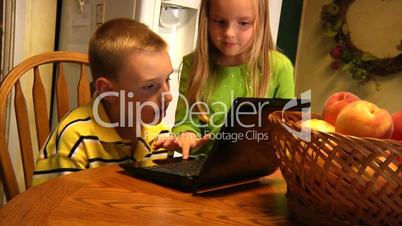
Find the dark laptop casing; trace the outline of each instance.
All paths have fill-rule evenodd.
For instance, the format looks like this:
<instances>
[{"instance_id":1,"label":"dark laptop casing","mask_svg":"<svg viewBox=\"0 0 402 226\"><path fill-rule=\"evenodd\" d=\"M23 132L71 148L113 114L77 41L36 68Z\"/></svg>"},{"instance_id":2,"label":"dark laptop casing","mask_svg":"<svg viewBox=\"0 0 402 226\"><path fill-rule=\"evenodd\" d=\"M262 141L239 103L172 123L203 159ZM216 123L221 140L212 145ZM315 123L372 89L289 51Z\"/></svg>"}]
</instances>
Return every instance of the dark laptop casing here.
<instances>
[{"instance_id":1,"label":"dark laptop casing","mask_svg":"<svg viewBox=\"0 0 402 226\"><path fill-rule=\"evenodd\" d=\"M212 187L233 183L250 179L253 179L273 173L277 168L279 163L274 150L271 144L270 128L268 119L268 115L275 111L281 111L290 99L241 98L237 98L232 104L231 108L228 113L224 124L220 130L220 134L243 134L243 139L234 140L226 139L216 140L209 154L204 161L199 175L172 174L164 172L154 171L148 166L150 162L138 162L121 164L121 167L133 174L144 179L172 186L181 190L195 192ZM310 103L297 99L297 105L286 110L300 111L303 108L310 107ZM200 160L183 160L179 158L174 159L158 160L154 160L153 163L158 164L167 164L179 161L202 161ZM264 136L265 134L267 139L257 141L257 136ZM243 127L240 123L248 125L256 124L255 126L248 128ZM253 114L259 107L262 111L257 114ZM235 112L242 112L236 116Z\"/></svg>"}]
</instances>

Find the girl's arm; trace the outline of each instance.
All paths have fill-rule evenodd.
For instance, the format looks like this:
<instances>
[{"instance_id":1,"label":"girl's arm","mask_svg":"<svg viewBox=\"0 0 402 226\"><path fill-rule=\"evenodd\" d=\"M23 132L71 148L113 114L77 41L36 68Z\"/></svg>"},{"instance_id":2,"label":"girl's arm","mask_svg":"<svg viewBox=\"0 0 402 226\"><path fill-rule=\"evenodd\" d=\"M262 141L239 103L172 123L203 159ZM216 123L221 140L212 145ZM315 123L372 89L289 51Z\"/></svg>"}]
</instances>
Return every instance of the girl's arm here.
<instances>
[{"instance_id":1,"label":"girl's arm","mask_svg":"<svg viewBox=\"0 0 402 226\"><path fill-rule=\"evenodd\" d=\"M200 127L201 127L198 116L195 114L191 114L194 109L193 104L188 102L187 98L187 82L191 72L193 58L192 54L183 57L183 66L181 71L179 91L179 97L177 106L176 111L175 120L175 124L171 131L175 134L175 142L167 140L165 144L162 140L158 145L162 146L160 147L171 148L177 146L182 152L184 159L187 159L191 150L197 149L205 145L209 140L209 135L202 136Z\"/></svg>"},{"instance_id":2,"label":"girl's arm","mask_svg":"<svg viewBox=\"0 0 402 226\"><path fill-rule=\"evenodd\" d=\"M175 124L172 131L176 136L184 132L192 132L199 136L201 135L200 124L199 120L197 116L192 114L191 111L192 107L192 103L189 103L187 99L187 82L190 75L192 64L192 55L188 55L183 58L183 64L180 77L179 96L176 110L175 119Z\"/></svg>"}]
</instances>

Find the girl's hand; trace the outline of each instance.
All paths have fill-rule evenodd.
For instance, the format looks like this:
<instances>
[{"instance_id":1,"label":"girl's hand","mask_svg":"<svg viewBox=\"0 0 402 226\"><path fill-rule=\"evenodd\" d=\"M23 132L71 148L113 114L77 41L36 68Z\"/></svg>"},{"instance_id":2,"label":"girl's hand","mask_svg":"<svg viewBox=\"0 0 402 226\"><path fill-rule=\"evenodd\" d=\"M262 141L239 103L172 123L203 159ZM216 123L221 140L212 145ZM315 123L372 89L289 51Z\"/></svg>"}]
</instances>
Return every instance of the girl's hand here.
<instances>
[{"instance_id":1,"label":"girl's hand","mask_svg":"<svg viewBox=\"0 0 402 226\"><path fill-rule=\"evenodd\" d=\"M191 149L195 149L200 148L206 144L210 139L210 134L207 134L200 138L194 133L192 132L182 132L176 139L176 141L182 151L183 159L188 159L189 155Z\"/></svg>"}]
</instances>

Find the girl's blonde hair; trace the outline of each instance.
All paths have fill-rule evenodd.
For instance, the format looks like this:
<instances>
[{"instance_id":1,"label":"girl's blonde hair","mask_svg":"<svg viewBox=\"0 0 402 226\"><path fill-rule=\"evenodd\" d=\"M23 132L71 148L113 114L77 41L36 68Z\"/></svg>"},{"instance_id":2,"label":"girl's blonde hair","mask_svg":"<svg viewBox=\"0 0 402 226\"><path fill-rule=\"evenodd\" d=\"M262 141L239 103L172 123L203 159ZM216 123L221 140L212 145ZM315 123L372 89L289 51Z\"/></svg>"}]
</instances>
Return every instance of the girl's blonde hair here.
<instances>
[{"instance_id":1,"label":"girl's blonde hair","mask_svg":"<svg viewBox=\"0 0 402 226\"><path fill-rule=\"evenodd\" d=\"M248 60L245 73L248 73L245 82L248 88L248 96L265 97L267 93L270 76L270 69L269 65L270 57L270 51L275 48L272 39L269 20L269 8L267 0L250 0L254 2L256 14L254 34L251 41ZM201 4L200 11L198 29L198 38L196 47L194 53L193 65L191 71L188 82L187 93L187 98L190 103L195 103L202 100L206 100L210 96L211 88L207 88L208 84L215 84L215 79L216 65L219 50L215 48L208 36L208 25L209 3L212 0L203 0ZM205 116L200 119L205 119ZM261 77L259 74L261 71Z\"/></svg>"},{"instance_id":2,"label":"girl's blonde hair","mask_svg":"<svg viewBox=\"0 0 402 226\"><path fill-rule=\"evenodd\" d=\"M102 76L111 79L117 79L117 75L122 66L126 61L127 55L132 51L156 52L167 49L167 43L158 35L148 28L145 24L126 18L119 18L117 19L110 20L101 25L92 36L90 40L88 53L89 57L89 62L92 74L94 80Z\"/></svg>"}]
</instances>

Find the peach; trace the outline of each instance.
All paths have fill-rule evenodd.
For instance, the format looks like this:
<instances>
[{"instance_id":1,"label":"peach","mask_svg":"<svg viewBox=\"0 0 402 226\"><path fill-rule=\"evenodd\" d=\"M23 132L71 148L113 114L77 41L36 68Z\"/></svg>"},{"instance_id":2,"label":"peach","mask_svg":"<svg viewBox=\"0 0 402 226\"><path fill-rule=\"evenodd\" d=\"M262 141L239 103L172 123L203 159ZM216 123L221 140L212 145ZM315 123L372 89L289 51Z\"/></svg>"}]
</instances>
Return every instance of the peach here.
<instances>
[{"instance_id":1,"label":"peach","mask_svg":"<svg viewBox=\"0 0 402 226\"><path fill-rule=\"evenodd\" d=\"M367 101L359 100L351 103L346 106L339 114L336 120L335 127L335 131L346 135L350 135L362 137L371 137L375 138L386 139L390 138L393 132L393 124L392 117L388 111L384 109L380 108L374 104Z\"/></svg>"},{"instance_id":2,"label":"peach","mask_svg":"<svg viewBox=\"0 0 402 226\"><path fill-rule=\"evenodd\" d=\"M341 91L336 93L335 93L328 97L324 105L322 116L324 120L332 124L333 125L335 125L336 119L343 108L348 105L348 104L357 100L361 99L352 93L345 91Z\"/></svg>"},{"instance_id":3,"label":"peach","mask_svg":"<svg viewBox=\"0 0 402 226\"><path fill-rule=\"evenodd\" d=\"M391 139L398 140L402 141L402 111L398 111L400 112L395 112L392 116L393 121L394 125L394 129L393 133L391 137Z\"/></svg>"}]
</instances>

